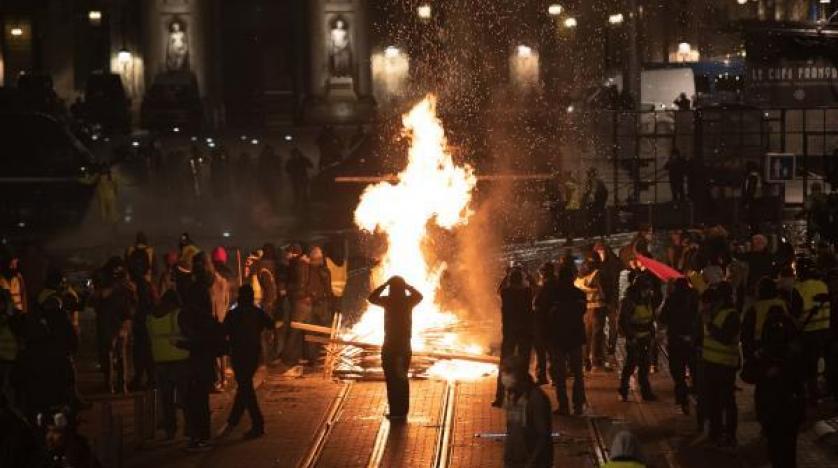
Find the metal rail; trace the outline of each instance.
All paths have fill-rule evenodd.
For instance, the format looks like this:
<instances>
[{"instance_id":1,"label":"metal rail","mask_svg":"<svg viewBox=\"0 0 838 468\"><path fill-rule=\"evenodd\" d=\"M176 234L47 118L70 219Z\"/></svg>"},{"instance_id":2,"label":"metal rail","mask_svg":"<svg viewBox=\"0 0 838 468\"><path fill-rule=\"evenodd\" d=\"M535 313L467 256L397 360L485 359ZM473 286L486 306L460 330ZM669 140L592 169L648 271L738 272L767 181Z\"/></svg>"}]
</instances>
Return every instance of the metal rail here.
<instances>
[{"instance_id":1,"label":"metal rail","mask_svg":"<svg viewBox=\"0 0 838 468\"><path fill-rule=\"evenodd\" d=\"M440 410L439 422L440 426L437 438L433 462L433 468L446 468L450 466L455 418L456 402L458 386L456 381L447 381Z\"/></svg>"},{"instance_id":2,"label":"metal rail","mask_svg":"<svg viewBox=\"0 0 838 468\"><path fill-rule=\"evenodd\" d=\"M587 419L587 423L590 436L593 447L594 463L595 461L596 466L602 466L608 462L609 458L607 444L605 438L600 430L597 422L597 418L592 417Z\"/></svg>"},{"instance_id":3,"label":"metal rail","mask_svg":"<svg viewBox=\"0 0 838 468\"><path fill-rule=\"evenodd\" d=\"M352 380L344 383L342 387L332 402L306 454L297 465L298 468L314 468L318 463L329 436L340 417L353 383Z\"/></svg>"}]
</instances>

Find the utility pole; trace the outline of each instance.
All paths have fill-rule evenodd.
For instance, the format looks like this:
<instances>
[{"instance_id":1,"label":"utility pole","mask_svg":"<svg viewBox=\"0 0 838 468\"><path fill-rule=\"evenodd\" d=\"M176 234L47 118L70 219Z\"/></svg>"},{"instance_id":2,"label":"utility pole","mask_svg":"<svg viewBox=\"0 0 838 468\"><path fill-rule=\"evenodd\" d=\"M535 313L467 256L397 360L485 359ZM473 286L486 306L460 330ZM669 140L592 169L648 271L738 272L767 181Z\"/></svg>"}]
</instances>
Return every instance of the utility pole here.
<instances>
[{"instance_id":1,"label":"utility pole","mask_svg":"<svg viewBox=\"0 0 838 468\"><path fill-rule=\"evenodd\" d=\"M627 65L625 75L624 86L629 92L635 103L635 108L638 110L641 102L641 75L639 51L638 40L639 16L638 15L637 0L627 0L628 13L627 18L627 32L628 36L627 53Z\"/></svg>"}]
</instances>

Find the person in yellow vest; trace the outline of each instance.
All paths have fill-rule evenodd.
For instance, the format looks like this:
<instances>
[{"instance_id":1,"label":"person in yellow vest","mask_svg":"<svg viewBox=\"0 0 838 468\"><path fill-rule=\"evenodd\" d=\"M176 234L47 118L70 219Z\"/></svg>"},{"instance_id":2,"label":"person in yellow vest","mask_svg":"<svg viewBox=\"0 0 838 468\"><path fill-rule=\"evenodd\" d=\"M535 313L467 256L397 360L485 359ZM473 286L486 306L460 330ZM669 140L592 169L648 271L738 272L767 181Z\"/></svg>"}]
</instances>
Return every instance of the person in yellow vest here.
<instances>
[{"instance_id":1,"label":"person in yellow vest","mask_svg":"<svg viewBox=\"0 0 838 468\"><path fill-rule=\"evenodd\" d=\"M622 401L628 401L629 382L632 375L637 371L641 394L644 401L654 401L658 398L653 394L649 380L650 360L650 351L653 343L654 325L653 293L651 284L642 278L635 281L628 289L620 307L619 326L626 339L625 344L626 356L621 374L620 385L618 392Z\"/></svg>"},{"instance_id":2,"label":"person in yellow vest","mask_svg":"<svg viewBox=\"0 0 838 468\"><path fill-rule=\"evenodd\" d=\"M743 317L741 337L743 356L746 362L755 358L755 354L760 347L760 343L765 322L771 310L775 308L782 314L789 314L788 306L785 301L781 298L775 282L770 277L763 277L757 284L756 288L757 296L757 300L745 313Z\"/></svg>"},{"instance_id":3,"label":"person in yellow vest","mask_svg":"<svg viewBox=\"0 0 838 468\"><path fill-rule=\"evenodd\" d=\"M5 247L0 247L0 289L9 291L14 308L25 313L28 311L28 305L26 284L22 275L19 270L19 259L15 254Z\"/></svg>"},{"instance_id":4,"label":"person in yellow vest","mask_svg":"<svg viewBox=\"0 0 838 468\"><path fill-rule=\"evenodd\" d=\"M154 249L149 243L146 235L142 232L138 232L135 239L135 243L127 248L125 252L125 260L128 265L135 265L131 268L140 268L145 272L144 275L149 282L157 275L157 264Z\"/></svg>"},{"instance_id":5,"label":"person in yellow vest","mask_svg":"<svg viewBox=\"0 0 838 468\"><path fill-rule=\"evenodd\" d=\"M804 368L806 379L807 392L810 403L816 403L820 397L820 393L818 389L818 375L819 363L822 358L826 360L826 352L830 337L830 321L831 311L828 286L821 278L817 271L814 262L808 258L798 258L794 265L797 280L794 285L791 294L791 312L797 321L802 334Z\"/></svg>"},{"instance_id":6,"label":"person in yellow vest","mask_svg":"<svg viewBox=\"0 0 838 468\"><path fill-rule=\"evenodd\" d=\"M737 410L735 395L735 384L737 372L740 365L740 319L734 304L733 289L728 282L719 282L706 291L704 299L709 305L702 317L703 323L702 356L701 362L703 387L702 402L703 412L710 424L709 441L721 448L730 449L736 448Z\"/></svg>"},{"instance_id":7,"label":"person in yellow vest","mask_svg":"<svg viewBox=\"0 0 838 468\"><path fill-rule=\"evenodd\" d=\"M646 466L641 460L640 445L635 435L629 431L625 430L620 430L614 437L609 448L609 461L603 464L603 468L645 468Z\"/></svg>"},{"instance_id":8,"label":"person in yellow vest","mask_svg":"<svg viewBox=\"0 0 838 468\"><path fill-rule=\"evenodd\" d=\"M96 197L98 202L101 221L105 224L109 225L115 229L119 221L118 200L118 183L110 168L108 168L97 178L96 187Z\"/></svg>"},{"instance_id":9,"label":"person in yellow vest","mask_svg":"<svg viewBox=\"0 0 838 468\"><path fill-rule=\"evenodd\" d=\"M187 366L189 351L179 348L176 344L182 337L178 322L181 306L179 296L174 290L170 289L163 294L160 303L146 320L151 343L152 356L154 361L155 378L158 394L158 410L162 418L162 425L168 440L173 439L177 430L176 402L183 403L186 388L188 371Z\"/></svg>"},{"instance_id":10,"label":"person in yellow vest","mask_svg":"<svg viewBox=\"0 0 838 468\"><path fill-rule=\"evenodd\" d=\"M15 401L14 388L12 384L12 373L17 358L18 348L17 336L14 332L14 321L20 316L20 312L14 308L11 295L8 290L0 289L0 395L4 396L10 406L14 406Z\"/></svg>"}]
</instances>

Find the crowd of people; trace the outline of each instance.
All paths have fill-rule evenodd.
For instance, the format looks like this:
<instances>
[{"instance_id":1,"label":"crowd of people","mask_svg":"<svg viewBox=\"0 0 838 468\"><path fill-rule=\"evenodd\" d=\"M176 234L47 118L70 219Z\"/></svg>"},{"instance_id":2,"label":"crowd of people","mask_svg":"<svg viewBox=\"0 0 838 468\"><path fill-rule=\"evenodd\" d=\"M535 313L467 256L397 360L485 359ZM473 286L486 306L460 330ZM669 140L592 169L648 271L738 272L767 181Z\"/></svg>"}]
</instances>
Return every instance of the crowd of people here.
<instances>
[{"instance_id":1,"label":"crowd of people","mask_svg":"<svg viewBox=\"0 0 838 468\"><path fill-rule=\"evenodd\" d=\"M66 460L69 466L95 466L80 464L77 453L52 453L47 443L50 428L59 427L70 439L81 440L75 430L78 413L89 406L77 391L75 362L79 353L80 311L90 307L95 313L95 330L84 330L95 336L103 392L121 394L156 389L160 429L168 441L178 435L178 411L182 412L189 452L211 449L209 394L223 390L234 375L237 393L226 425L216 437L225 437L234 431L246 409L252 423L244 438L259 438L265 430L252 381L260 363L270 361L285 364L287 378L301 377L306 369L317 365L322 353L318 345L304 342L302 331L288 327L291 321L330 326L346 279L346 262L325 257L322 246L312 245L305 253L300 243L290 243L279 249L270 242L250 254L240 267L231 265L226 248L219 246L207 251L196 245L185 232L176 248L159 256L142 232L121 256L113 256L94 272L86 287L72 287L60 270L47 265L43 284L36 286L26 281L20 267L20 257L9 247L3 246L0 275L0 418L16 421L0 430L10 430L9 442L26 428L35 430L29 436L42 450L30 451L56 463ZM27 461L11 466L49 466ZM17 452L4 445L4 454ZM84 456L93 457L88 448Z\"/></svg>"},{"instance_id":2,"label":"crowd of people","mask_svg":"<svg viewBox=\"0 0 838 468\"><path fill-rule=\"evenodd\" d=\"M697 433L707 445L727 452L737 449L737 385L753 384L756 415L767 441L768 456L773 466L796 466L797 434L809 408L815 408L825 400L838 398L838 327L831 317L838 302L838 260L831 244L798 250L782 237L757 234L743 242L734 238L723 228L718 226L696 231L673 231L666 242L654 249L652 229L643 227L629 244L616 251L601 240L585 247L578 258L569 250L560 260L547 262L534 274L521 264L511 264L499 288L503 327L500 372L494 406L505 408L507 415L507 466L550 466L551 457L549 403L540 387L552 382L558 404L554 414L582 416L586 411L585 374L612 372L618 399L630 401L630 380L635 377L640 400L657 401L649 378L666 354L677 407L686 415L695 414ZM618 337L623 338L622 369L616 369ZM570 396L566 387L568 378L574 379ZM534 374L529 371L531 358L534 362Z\"/></svg>"}]
</instances>

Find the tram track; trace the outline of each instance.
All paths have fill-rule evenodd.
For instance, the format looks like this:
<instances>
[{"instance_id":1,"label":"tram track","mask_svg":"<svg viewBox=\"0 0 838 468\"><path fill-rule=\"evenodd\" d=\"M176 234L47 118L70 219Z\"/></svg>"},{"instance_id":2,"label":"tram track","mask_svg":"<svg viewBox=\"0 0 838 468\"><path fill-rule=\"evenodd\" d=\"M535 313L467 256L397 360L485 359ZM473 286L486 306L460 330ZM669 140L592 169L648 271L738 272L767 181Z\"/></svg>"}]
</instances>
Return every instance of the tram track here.
<instances>
[{"instance_id":1,"label":"tram track","mask_svg":"<svg viewBox=\"0 0 838 468\"><path fill-rule=\"evenodd\" d=\"M320 424L312 442L304 456L297 465L297 468L313 468L317 466L323 451L334 428L339 419L347 400L353 386L353 381L346 381L342 386L333 400Z\"/></svg>"}]
</instances>

